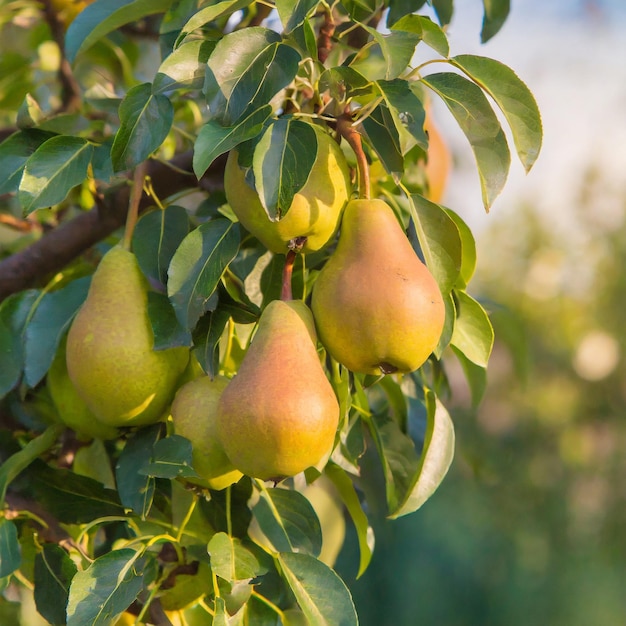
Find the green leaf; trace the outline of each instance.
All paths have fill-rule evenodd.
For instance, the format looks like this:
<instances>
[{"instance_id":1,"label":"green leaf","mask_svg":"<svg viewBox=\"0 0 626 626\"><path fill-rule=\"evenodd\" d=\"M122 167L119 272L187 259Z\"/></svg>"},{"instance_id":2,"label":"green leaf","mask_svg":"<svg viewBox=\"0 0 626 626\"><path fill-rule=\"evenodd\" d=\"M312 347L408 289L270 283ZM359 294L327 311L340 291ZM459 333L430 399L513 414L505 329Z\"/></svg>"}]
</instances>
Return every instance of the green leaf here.
<instances>
[{"instance_id":1,"label":"green leaf","mask_svg":"<svg viewBox=\"0 0 626 626\"><path fill-rule=\"evenodd\" d=\"M417 96L411 91L408 81L401 79L388 80L380 80L376 83L386 103L399 136L401 154L406 154L416 143L425 151L428 147L428 139L424 129L425 113L423 105Z\"/></svg>"},{"instance_id":2,"label":"green leaf","mask_svg":"<svg viewBox=\"0 0 626 626\"><path fill-rule=\"evenodd\" d=\"M58 545L53 543L45 543L40 551L36 554L34 564L34 598L37 610L50 624L61 625L66 624L66 610L71 582L77 571L76 566L66 551Z\"/></svg>"},{"instance_id":3,"label":"green leaf","mask_svg":"<svg viewBox=\"0 0 626 626\"><path fill-rule=\"evenodd\" d=\"M355 69L347 66L340 66L325 70L321 75L319 81L319 88L320 92L329 91L331 97L339 103L343 103L348 99L358 96L368 94L372 91L372 83Z\"/></svg>"},{"instance_id":4,"label":"green leaf","mask_svg":"<svg viewBox=\"0 0 626 626\"><path fill-rule=\"evenodd\" d=\"M393 24L392 30L411 32L415 34L425 43L443 57L449 56L449 45L447 37L443 29L429 18L421 15L407 14Z\"/></svg>"},{"instance_id":5,"label":"green leaf","mask_svg":"<svg viewBox=\"0 0 626 626\"><path fill-rule=\"evenodd\" d=\"M31 489L38 502L62 523L73 524L88 523L99 517L124 515L124 511L119 501L117 491L105 488L100 482L84 476L80 476L71 471L63 469L54 469L42 462L32 464L27 477Z\"/></svg>"},{"instance_id":6,"label":"green leaf","mask_svg":"<svg viewBox=\"0 0 626 626\"><path fill-rule=\"evenodd\" d=\"M400 139L391 114L387 106L383 105L379 105L361 124L367 135L369 142L378 155L381 162L388 173L402 173L404 169L404 161L401 150L400 143Z\"/></svg>"},{"instance_id":7,"label":"green leaf","mask_svg":"<svg viewBox=\"0 0 626 626\"><path fill-rule=\"evenodd\" d=\"M242 545L240 540L222 532L217 532L208 543L207 549L211 559L211 568L216 575L229 582L247 580L255 578L261 570L261 566L252 552Z\"/></svg>"},{"instance_id":8,"label":"green leaf","mask_svg":"<svg viewBox=\"0 0 626 626\"><path fill-rule=\"evenodd\" d=\"M122 504L125 508L131 509L143 519L148 515L153 501L155 486L155 481L153 477L140 474L138 470L151 460L153 447L160 437L161 424L156 424L140 429L128 438L116 465L115 472L118 493Z\"/></svg>"},{"instance_id":9,"label":"green leaf","mask_svg":"<svg viewBox=\"0 0 626 626\"><path fill-rule=\"evenodd\" d=\"M14 522L6 519L0 519L0 579L9 575L19 568L22 560L17 528Z\"/></svg>"},{"instance_id":10,"label":"green leaf","mask_svg":"<svg viewBox=\"0 0 626 626\"><path fill-rule=\"evenodd\" d=\"M396 508L390 511L389 517L393 519L414 512L431 496L441 483L447 472L452 461L454 453L454 433L453 424L448 413L444 407L431 391L427 391L425 401L427 412L427 424L424 442L417 469L413 474L403 497Z\"/></svg>"},{"instance_id":11,"label":"green leaf","mask_svg":"<svg viewBox=\"0 0 626 626\"><path fill-rule=\"evenodd\" d=\"M363 574L369 565L373 554L374 546L374 538L373 531L369 524L368 518L363 509L353 483L346 471L332 462L327 464L324 471L337 489L340 495L342 501L346 507L354 524L357 533L360 555L359 567L357 577L358 578Z\"/></svg>"},{"instance_id":12,"label":"green leaf","mask_svg":"<svg viewBox=\"0 0 626 626\"><path fill-rule=\"evenodd\" d=\"M226 219L218 219L202 224L185 238L176 251L169 266L168 295L176 312L176 316L183 328L192 330L200 317L206 312L208 303L228 265L236 255L239 244L239 233L236 225Z\"/></svg>"},{"instance_id":13,"label":"green leaf","mask_svg":"<svg viewBox=\"0 0 626 626\"><path fill-rule=\"evenodd\" d=\"M188 34L219 18L244 8L251 4L253 0L225 0L210 5L195 13L184 25L177 40L176 46L177 48Z\"/></svg>"},{"instance_id":14,"label":"green leaf","mask_svg":"<svg viewBox=\"0 0 626 626\"><path fill-rule=\"evenodd\" d=\"M476 246L474 238L470 228L460 216L450 209L445 209L448 216L453 220L457 227L461 240L461 246L462 252L460 272L455 286L461 289L468 285L474 273L476 266Z\"/></svg>"},{"instance_id":15,"label":"green leaf","mask_svg":"<svg viewBox=\"0 0 626 626\"><path fill-rule=\"evenodd\" d=\"M59 203L65 199L71 189L85 180L93 151L93 145L86 139L68 136L54 136L46 141L30 156L26 162L19 189L18 196L19 201L26 214L40 208L49 207Z\"/></svg>"},{"instance_id":16,"label":"green leaf","mask_svg":"<svg viewBox=\"0 0 626 626\"><path fill-rule=\"evenodd\" d=\"M78 53L90 47L100 39L124 25L167 10L174 0L98 0L84 8L72 22L67 31L65 39L65 53L70 63L74 61Z\"/></svg>"},{"instance_id":17,"label":"green leaf","mask_svg":"<svg viewBox=\"0 0 626 626\"><path fill-rule=\"evenodd\" d=\"M402 17L417 12L426 2L426 0L389 0L389 11L388 11L386 24L390 28L398 22Z\"/></svg>"},{"instance_id":18,"label":"green leaf","mask_svg":"<svg viewBox=\"0 0 626 626\"><path fill-rule=\"evenodd\" d=\"M435 10L438 19L441 25L445 26L450 23L454 11L453 4L453 0L432 0L430 2Z\"/></svg>"},{"instance_id":19,"label":"green leaf","mask_svg":"<svg viewBox=\"0 0 626 626\"><path fill-rule=\"evenodd\" d=\"M119 109L119 113L121 125L115 136L111 151L113 165L115 172L131 169L149 157L151 153L157 150L167 136L172 124L174 112L173 105L166 96L152 93L152 87L150 83L144 83L130 89L121 103Z\"/></svg>"},{"instance_id":20,"label":"green leaf","mask_svg":"<svg viewBox=\"0 0 626 626\"><path fill-rule=\"evenodd\" d=\"M459 75L452 73L440 73L427 76L421 81L440 96L453 114L470 143L476 159L481 186L484 206L488 210L506 182L510 164L510 155L507 143L499 121L480 87Z\"/></svg>"},{"instance_id":21,"label":"green leaf","mask_svg":"<svg viewBox=\"0 0 626 626\"><path fill-rule=\"evenodd\" d=\"M252 511L254 517L257 521L261 530L277 552L304 552L318 557L322 547L322 532L318 517L308 499L299 492L280 488L270 488L262 490L258 502Z\"/></svg>"},{"instance_id":22,"label":"green leaf","mask_svg":"<svg viewBox=\"0 0 626 626\"><path fill-rule=\"evenodd\" d=\"M137 597L144 585L144 573L145 559L141 558L141 552L130 549L121 549L109 552L93 561L86 570L77 572L71 583L67 612L67 626L110 626Z\"/></svg>"},{"instance_id":23,"label":"green leaf","mask_svg":"<svg viewBox=\"0 0 626 626\"><path fill-rule=\"evenodd\" d=\"M213 377L218 373L219 365L219 352L217 349L220 338L227 323L231 316L229 312L219 308L216 311L208 313L201 317L193 333L194 354L203 369L209 376Z\"/></svg>"},{"instance_id":24,"label":"green leaf","mask_svg":"<svg viewBox=\"0 0 626 626\"><path fill-rule=\"evenodd\" d=\"M219 41L209 59L204 90L212 118L226 126L234 125L241 117L264 105L269 104L274 95L290 83L297 74L300 55L294 48L280 42L280 36L273 31L260 27L250 27L226 35Z\"/></svg>"},{"instance_id":25,"label":"green leaf","mask_svg":"<svg viewBox=\"0 0 626 626\"><path fill-rule=\"evenodd\" d=\"M455 347L476 365L486 368L493 345L494 337L493 328L487 314L481 305L464 291L456 290L455 294L457 301L457 317L451 343Z\"/></svg>"},{"instance_id":26,"label":"green leaf","mask_svg":"<svg viewBox=\"0 0 626 626\"><path fill-rule=\"evenodd\" d=\"M192 342L192 337L190 332L179 324L175 311L171 303L166 294L149 291L148 296L147 312L154 335L153 350L164 350L172 347L191 346Z\"/></svg>"},{"instance_id":27,"label":"green leaf","mask_svg":"<svg viewBox=\"0 0 626 626\"><path fill-rule=\"evenodd\" d=\"M472 407L477 408L486 390L487 382L487 369L481 366L475 364L466 357L459 349L452 346L452 349L459 361L461 365L470 390L472 401Z\"/></svg>"},{"instance_id":28,"label":"green leaf","mask_svg":"<svg viewBox=\"0 0 626 626\"><path fill-rule=\"evenodd\" d=\"M252 494L252 484L250 478L244 477L237 483L226 489L219 491L211 491L211 500L200 499L200 506L203 514L215 531L227 532L230 536L242 538L246 536L252 516L248 503ZM230 490L230 498L228 496Z\"/></svg>"},{"instance_id":29,"label":"green leaf","mask_svg":"<svg viewBox=\"0 0 626 626\"><path fill-rule=\"evenodd\" d=\"M38 149L40 145L55 135L52 133L35 129L27 129L15 132L11 135L0 144L0 170L3 174L0 184L0 195L17 191L19 186L23 171L28 158Z\"/></svg>"},{"instance_id":30,"label":"green leaf","mask_svg":"<svg viewBox=\"0 0 626 626\"><path fill-rule=\"evenodd\" d=\"M137 471L142 475L170 479L181 477L199 477L192 466L192 443L187 439L179 435L171 435L158 441L154 444L151 457L149 461L143 464Z\"/></svg>"},{"instance_id":31,"label":"green leaf","mask_svg":"<svg viewBox=\"0 0 626 626\"><path fill-rule=\"evenodd\" d=\"M531 169L539 154L542 142L542 124L539 109L534 96L524 82L507 66L496 60L480 56L470 55L459 55L449 59L451 63L460 69L492 97L504 115L510 127L519 158L527 172Z\"/></svg>"},{"instance_id":32,"label":"green leaf","mask_svg":"<svg viewBox=\"0 0 626 626\"><path fill-rule=\"evenodd\" d=\"M415 210L414 221L419 241L427 266L437 281L441 291L444 296L450 292L457 282L460 272L462 260L462 240L456 224L443 208L420 195L412 194L409 199L411 208Z\"/></svg>"},{"instance_id":33,"label":"green leaf","mask_svg":"<svg viewBox=\"0 0 626 626\"><path fill-rule=\"evenodd\" d=\"M152 92L156 95L171 91L184 89L201 90L204 84L207 61L215 47L216 42L202 39L198 39L184 43L176 49L161 63L152 85Z\"/></svg>"},{"instance_id":34,"label":"green leaf","mask_svg":"<svg viewBox=\"0 0 626 626\"><path fill-rule=\"evenodd\" d=\"M24 369L25 379L30 387L35 387L44 377L52 363L62 337L69 327L75 315L85 300L92 279L88 276L73 281L63 288L57 291L46 293L40 301L31 319L26 328L25 337L25 365Z\"/></svg>"},{"instance_id":35,"label":"green leaf","mask_svg":"<svg viewBox=\"0 0 626 626\"><path fill-rule=\"evenodd\" d=\"M510 9L510 0L483 0L484 12L481 34L481 42L484 43L493 37L501 28L508 16Z\"/></svg>"},{"instance_id":36,"label":"green leaf","mask_svg":"<svg viewBox=\"0 0 626 626\"><path fill-rule=\"evenodd\" d=\"M317 155L317 137L312 126L308 123L292 119L279 119L269 126L255 148L253 160L253 168L255 180L255 186L262 204L271 220L277 221L286 215L292 203L294 195L305 185Z\"/></svg>"},{"instance_id":37,"label":"green leaf","mask_svg":"<svg viewBox=\"0 0 626 626\"><path fill-rule=\"evenodd\" d=\"M300 607L308 620L309 626L358 626L358 619L351 595L345 584L333 570L310 555L289 552L279 554L277 558L281 568L283 576L291 589Z\"/></svg>"},{"instance_id":38,"label":"green leaf","mask_svg":"<svg viewBox=\"0 0 626 626\"><path fill-rule=\"evenodd\" d=\"M215 597L215 613L212 622L212 626L228 626L229 624L228 613L227 615L225 600L221 597Z\"/></svg>"},{"instance_id":39,"label":"green leaf","mask_svg":"<svg viewBox=\"0 0 626 626\"><path fill-rule=\"evenodd\" d=\"M265 123L272 114L272 108L269 104L258 109L254 109L244 116L233 126L224 127L215 120L210 120L200 130L194 147L193 164L194 171L197 177L201 178L216 158L234 148L241 143L259 135L263 129Z\"/></svg>"},{"instance_id":40,"label":"green leaf","mask_svg":"<svg viewBox=\"0 0 626 626\"><path fill-rule=\"evenodd\" d=\"M172 258L178 247L190 231L190 222L186 211L182 206L171 205L162 210L157 209L144 214L137 223L133 234L132 247L142 271L151 282L164 286L167 281L168 268Z\"/></svg>"},{"instance_id":41,"label":"green leaf","mask_svg":"<svg viewBox=\"0 0 626 626\"><path fill-rule=\"evenodd\" d=\"M276 8L285 32L289 33L302 24L308 15L317 7L319 0L276 0Z\"/></svg>"},{"instance_id":42,"label":"green leaf","mask_svg":"<svg viewBox=\"0 0 626 626\"><path fill-rule=\"evenodd\" d=\"M46 429L43 433L29 442L23 449L9 457L0 467L0 505L4 505L5 496L8 485L23 471L41 455L47 451L55 444L57 439L66 428L60 424L54 424Z\"/></svg>"}]
</instances>

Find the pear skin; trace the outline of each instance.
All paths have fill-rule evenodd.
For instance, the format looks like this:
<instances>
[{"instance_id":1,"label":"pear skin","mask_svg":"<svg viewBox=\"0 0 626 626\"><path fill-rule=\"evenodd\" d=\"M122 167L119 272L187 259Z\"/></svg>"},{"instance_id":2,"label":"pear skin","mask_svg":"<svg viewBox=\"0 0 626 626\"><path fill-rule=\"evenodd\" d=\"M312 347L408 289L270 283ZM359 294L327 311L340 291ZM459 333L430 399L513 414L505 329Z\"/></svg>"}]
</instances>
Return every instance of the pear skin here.
<instances>
[{"instance_id":1,"label":"pear skin","mask_svg":"<svg viewBox=\"0 0 626 626\"><path fill-rule=\"evenodd\" d=\"M171 413L176 434L186 437L193 443L192 460L194 469L201 476L201 480L191 478L186 480L217 490L223 489L237 482L243 475L236 470L226 455L217 437L217 408L220 396L230 380L224 377L217 376L212 380L208 376L204 375L183 385L177 392L171 408Z\"/></svg>"},{"instance_id":2,"label":"pear skin","mask_svg":"<svg viewBox=\"0 0 626 626\"><path fill-rule=\"evenodd\" d=\"M294 475L321 461L332 449L339 418L338 401L321 365L316 348L315 328L310 310L302 301L271 301L263 311L257 331L236 375L223 392L218 405L218 436L233 465L246 475L266 480L277 480Z\"/></svg>"},{"instance_id":3,"label":"pear skin","mask_svg":"<svg viewBox=\"0 0 626 626\"><path fill-rule=\"evenodd\" d=\"M56 354L47 376L47 386L61 422L76 432L77 439L85 441L89 441L95 438L106 440L115 439L119 433L116 428L100 423L77 392L68 375L66 363L66 341L63 340Z\"/></svg>"},{"instance_id":4,"label":"pear skin","mask_svg":"<svg viewBox=\"0 0 626 626\"><path fill-rule=\"evenodd\" d=\"M345 208L337 247L319 274L312 292L312 309L320 340L332 357L354 372L377 375L394 372L410 372L421 366L436 347L443 329L445 309L441 293L433 276L417 256L390 206L380 200L352 200Z\"/></svg>"},{"instance_id":5,"label":"pear skin","mask_svg":"<svg viewBox=\"0 0 626 626\"><path fill-rule=\"evenodd\" d=\"M189 350L185 348L171 348L160 351L153 351L154 337L147 312L148 285L133 254L117 245L105 254L94 274L87 298L74 320L68 333L66 361L69 375L79 394L91 410L102 423L118 427L150 424L159 420L173 397L176 385L189 360Z\"/></svg>"},{"instance_id":6,"label":"pear skin","mask_svg":"<svg viewBox=\"0 0 626 626\"><path fill-rule=\"evenodd\" d=\"M271 221L262 205L257 192L246 182L245 170L238 165L238 153L235 149L229 154L224 177L224 188L229 205L244 227L274 253L285 254L289 251L288 243L293 239L304 237L308 238L301 251L306 253L319 250L330 240L337 230L342 210L349 198L351 191L350 174L344 155L335 141L326 132L316 131L318 142L318 156L306 183L294 197L288 212L278 221Z\"/></svg>"}]
</instances>

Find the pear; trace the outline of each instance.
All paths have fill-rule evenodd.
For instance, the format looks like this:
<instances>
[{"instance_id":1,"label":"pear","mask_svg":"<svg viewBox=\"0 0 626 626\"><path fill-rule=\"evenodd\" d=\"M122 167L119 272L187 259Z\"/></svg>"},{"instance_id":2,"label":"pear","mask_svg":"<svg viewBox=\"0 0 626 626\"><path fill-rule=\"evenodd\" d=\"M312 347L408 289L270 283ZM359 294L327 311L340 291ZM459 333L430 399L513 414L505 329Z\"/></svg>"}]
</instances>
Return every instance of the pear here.
<instances>
[{"instance_id":1,"label":"pear","mask_svg":"<svg viewBox=\"0 0 626 626\"><path fill-rule=\"evenodd\" d=\"M310 310L302 301L271 301L262 313L257 331L236 375L223 392L218 405L218 436L231 462L244 474L266 480L278 480L298 473L325 460L332 450L339 417L339 406L333 390L324 372L317 353L314 323Z\"/></svg>"},{"instance_id":2,"label":"pear","mask_svg":"<svg viewBox=\"0 0 626 626\"><path fill-rule=\"evenodd\" d=\"M184 384L177 392L171 407L171 412L175 433L189 439L193 445L192 463L195 470L201 476L201 480L190 478L189 481L217 490L221 490L238 481L243 476L230 462L218 440L216 430L217 407L219 399L230 379L218 376L213 379L204 375Z\"/></svg>"},{"instance_id":3,"label":"pear","mask_svg":"<svg viewBox=\"0 0 626 626\"><path fill-rule=\"evenodd\" d=\"M69 376L79 394L91 410L102 423L118 427L150 424L159 420L174 394L176 385L189 360L189 350L185 348L171 348L159 351L153 351L154 336L147 312L148 285L134 254L117 245L105 254L94 274L87 298L73 321L68 334L66 359Z\"/></svg>"},{"instance_id":4,"label":"pear","mask_svg":"<svg viewBox=\"0 0 626 626\"><path fill-rule=\"evenodd\" d=\"M433 276L417 256L390 206L381 200L352 200L345 208L337 247L319 274L313 289L311 304L320 340L332 357L354 372L369 374L413 371L422 365L437 345L444 326L445 309L441 293Z\"/></svg>"},{"instance_id":5,"label":"pear","mask_svg":"<svg viewBox=\"0 0 626 626\"><path fill-rule=\"evenodd\" d=\"M350 173L344 156L338 145L327 133L317 130L318 154L306 183L295 195L288 211L280 220L272 221L261 204L257 191L248 184L245 174L246 170L238 165L238 151L232 150L228 157L224 177L224 185L227 201L243 226L274 253L285 254L289 251L289 242L298 238L307 237L301 252L317 251L327 244L337 230L342 210L349 198L351 191Z\"/></svg>"},{"instance_id":6,"label":"pear","mask_svg":"<svg viewBox=\"0 0 626 626\"><path fill-rule=\"evenodd\" d=\"M68 375L66 363L66 338L64 338L58 349L47 376L47 386L61 422L76 432L77 439L87 441L96 438L107 440L116 438L119 434L117 429L99 422L83 400L78 394Z\"/></svg>"}]
</instances>

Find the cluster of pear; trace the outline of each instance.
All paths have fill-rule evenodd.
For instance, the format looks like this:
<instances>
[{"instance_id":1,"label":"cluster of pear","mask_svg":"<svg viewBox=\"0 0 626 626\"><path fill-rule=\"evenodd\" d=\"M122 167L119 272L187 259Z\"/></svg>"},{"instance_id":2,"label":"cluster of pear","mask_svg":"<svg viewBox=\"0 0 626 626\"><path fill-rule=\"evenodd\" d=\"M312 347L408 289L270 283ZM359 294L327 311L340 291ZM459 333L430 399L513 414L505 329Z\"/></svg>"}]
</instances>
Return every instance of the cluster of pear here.
<instances>
[{"instance_id":1,"label":"cluster of pear","mask_svg":"<svg viewBox=\"0 0 626 626\"><path fill-rule=\"evenodd\" d=\"M318 155L310 175L283 219L270 221L255 190L249 186L235 150L229 156L224 179L228 203L243 225L271 251L287 255L295 240L303 242L302 252L315 251L329 243L340 228L337 246L315 281L310 308L302 301L274 300L263 311L255 334L234 379L188 375L190 356L188 348L153 349L154 337L147 312L148 286L133 253L117 245L103 257L93 277L88 296L73 321L66 342L48 377L54 401L66 423L85 437L115 437L120 427L148 425L171 414L176 432L193 442L193 464L201 485L220 490L237 481L244 474L265 480L278 480L326 462L333 448L340 415L338 400L322 366L317 348L317 337L330 355L353 372L371 374L413 371L423 364L439 342L445 318L444 304L436 281L415 253L391 206L380 200L351 199L350 171L339 145L328 134L318 131Z\"/></svg>"}]
</instances>

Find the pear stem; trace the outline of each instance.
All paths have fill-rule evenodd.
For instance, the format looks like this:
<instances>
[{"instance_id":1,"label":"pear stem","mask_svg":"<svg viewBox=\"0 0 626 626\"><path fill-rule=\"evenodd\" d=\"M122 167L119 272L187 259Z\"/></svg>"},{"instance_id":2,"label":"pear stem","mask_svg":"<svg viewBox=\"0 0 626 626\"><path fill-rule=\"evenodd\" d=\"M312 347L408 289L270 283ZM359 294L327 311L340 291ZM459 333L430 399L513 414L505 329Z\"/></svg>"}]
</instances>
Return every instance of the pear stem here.
<instances>
[{"instance_id":1,"label":"pear stem","mask_svg":"<svg viewBox=\"0 0 626 626\"><path fill-rule=\"evenodd\" d=\"M354 152L356 157L358 174L358 179L359 197L362 199L370 199L370 182L369 167L363 147L360 133L354 127L350 111L347 107L345 112L337 118L337 130L340 135L344 137Z\"/></svg>"},{"instance_id":2,"label":"pear stem","mask_svg":"<svg viewBox=\"0 0 626 626\"><path fill-rule=\"evenodd\" d=\"M293 268L297 253L295 250L289 250L286 256L285 264L283 268L282 279L281 300L288 301L293 299L292 286L292 280Z\"/></svg>"},{"instance_id":3,"label":"pear stem","mask_svg":"<svg viewBox=\"0 0 626 626\"><path fill-rule=\"evenodd\" d=\"M138 220L139 210L139 206L143 193L143 188L148 166L144 160L134 171L132 187L129 202L123 242L123 246L126 251L131 249L132 238L135 227Z\"/></svg>"}]
</instances>

